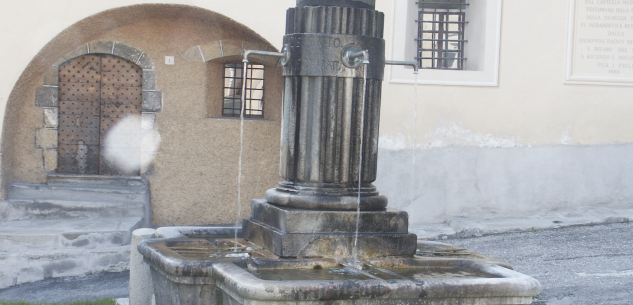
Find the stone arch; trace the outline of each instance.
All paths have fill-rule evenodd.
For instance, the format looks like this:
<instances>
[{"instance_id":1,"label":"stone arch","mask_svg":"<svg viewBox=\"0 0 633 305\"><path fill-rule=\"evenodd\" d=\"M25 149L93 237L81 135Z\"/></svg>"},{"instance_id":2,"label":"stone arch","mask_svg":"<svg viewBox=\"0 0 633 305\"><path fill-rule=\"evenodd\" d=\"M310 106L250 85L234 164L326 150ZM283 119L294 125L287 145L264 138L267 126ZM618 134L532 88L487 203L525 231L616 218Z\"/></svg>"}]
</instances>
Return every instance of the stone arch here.
<instances>
[{"instance_id":1,"label":"stone arch","mask_svg":"<svg viewBox=\"0 0 633 305\"><path fill-rule=\"evenodd\" d=\"M186 51L193 46L203 45L213 41L234 39L266 44L270 52L276 48L255 31L225 15L205 8L175 4L146 3L114 8L88 16L67 27L43 46L24 69L12 89L6 104L2 133L1 158L1 178L3 197L9 183L46 183L51 173L42 167L43 159L50 158L57 134L44 128L42 113L55 111L54 107L44 109L35 105L35 94L43 85L41 77L45 76L47 86L55 86L50 80L58 75L51 71L56 63L76 49L78 54L94 50L94 41L104 39L133 46L150 56L156 68L156 86L162 93L163 108L155 114L156 129L161 131L162 142L154 157L153 169L149 168L145 175L150 183L152 220L154 225L198 225L212 223L227 223L228 215L235 215L237 210L232 193L235 172L231 166L240 143L225 140L234 137L239 127L239 120L209 118L206 110L211 99L208 76L227 59L233 61L239 57L216 60L212 62L191 62L184 58ZM247 206L249 199L260 196L278 180L281 105L282 69L278 66L269 66L267 85L267 119L248 121L245 126L252 129L253 142L246 141L257 149L245 149L245 159L262 161L245 165L257 175L244 175L242 204ZM175 65L168 65L161 59L167 56L175 56ZM42 147L42 137L52 137L51 147ZM36 148L34 133L37 128L39 139ZM43 94L51 100L58 98L50 94ZM221 162L209 162L211 157ZM210 207L216 212L208 213Z\"/></svg>"},{"instance_id":2,"label":"stone arch","mask_svg":"<svg viewBox=\"0 0 633 305\"><path fill-rule=\"evenodd\" d=\"M83 55L92 54L110 54L131 61L141 68L143 77L142 88L142 102L141 119L142 133L154 136L159 136L154 127L155 113L160 111L162 107L162 92L156 89L156 73L155 66L149 55L138 49L120 42L109 40L95 40L73 50L54 63L48 70L44 76L44 85L36 89L35 105L42 108L44 120L42 127L36 130L36 148L43 150L42 167L46 172L53 173L57 171L58 151L57 135L59 124L58 120L59 112L59 67L66 62ZM149 161L155 152L145 147L141 147L141 164L147 164L142 160L146 157ZM152 164L148 164L139 170L141 174L149 173Z\"/></svg>"},{"instance_id":3,"label":"stone arch","mask_svg":"<svg viewBox=\"0 0 633 305\"><path fill-rule=\"evenodd\" d=\"M246 50L258 50L269 51L269 45L262 43L251 42L240 40L218 40L209 43L192 47L186 51L185 58L190 61L197 62L207 62L219 59L233 59L241 62L243 55ZM268 66L273 66L278 64L279 60L278 58L270 57L259 57L253 56L253 60ZM278 50L270 50L275 52Z\"/></svg>"}]
</instances>

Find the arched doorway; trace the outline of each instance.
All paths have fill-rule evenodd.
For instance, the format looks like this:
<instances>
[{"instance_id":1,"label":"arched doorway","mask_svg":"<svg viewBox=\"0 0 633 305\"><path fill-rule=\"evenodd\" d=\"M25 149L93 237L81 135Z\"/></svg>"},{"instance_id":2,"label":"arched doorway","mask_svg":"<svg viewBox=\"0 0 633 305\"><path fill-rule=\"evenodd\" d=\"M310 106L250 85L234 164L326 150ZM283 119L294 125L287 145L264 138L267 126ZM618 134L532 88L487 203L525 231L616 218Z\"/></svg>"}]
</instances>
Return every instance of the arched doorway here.
<instances>
[{"instance_id":1,"label":"arched doorway","mask_svg":"<svg viewBox=\"0 0 633 305\"><path fill-rule=\"evenodd\" d=\"M72 51L55 63L48 71L44 78L44 86L36 89L35 105L43 109L44 125L36 130L36 148L42 149L42 167L46 173L138 176L151 174L153 170L152 162L160 137L155 128L154 119L162 107L162 92L156 89L156 70L152 59L143 51L120 42L108 40L94 40Z\"/></svg>"},{"instance_id":2,"label":"arched doorway","mask_svg":"<svg viewBox=\"0 0 633 305\"><path fill-rule=\"evenodd\" d=\"M72 59L59 66L59 116L58 139L58 173L114 175L140 175L140 168L129 169L119 166L105 151L116 146L116 150L123 153L127 159L141 159L140 147L141 135L140 117L142 108L142 98L143 71L137 64L125 59L111 54L86 54ZM118 139L114 142L107 139L110 130L125 119L126 128L125 139Z\"/></svg>"}]
</instances>

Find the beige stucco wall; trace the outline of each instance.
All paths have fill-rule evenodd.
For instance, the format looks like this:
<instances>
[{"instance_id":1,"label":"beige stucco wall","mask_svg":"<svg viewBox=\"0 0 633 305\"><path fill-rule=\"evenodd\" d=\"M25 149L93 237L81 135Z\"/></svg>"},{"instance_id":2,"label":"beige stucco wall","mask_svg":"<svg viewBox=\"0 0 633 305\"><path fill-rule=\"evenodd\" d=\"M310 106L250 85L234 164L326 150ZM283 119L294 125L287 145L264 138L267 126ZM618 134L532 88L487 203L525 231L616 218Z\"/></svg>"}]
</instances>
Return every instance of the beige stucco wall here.
<instances>
[{"instance_id":1,"label":"beige stucco wall","mask_svg":"<svg viewBox=\"0 0 633 305\"><path fill-rule=\"evenodd\" d=\"M7 59L2 61L0 77L0 113L4 113L6 103L13 88L24 70L29 63L44 46L62 31L79 21L90 16L110 9L138 4L149 3L181 4L202 8L222 14L254 30L278 49L281 45L281 40L285 27L285 8L294 5L295 1L291 0L273 0L263 1L241 0L222 1L190 0L153 1L143 0L112 0L108 1L80 0L25 0L21 1L3 1L0 13L0 38L4 43L4 47L0 49L0 58ZM261 22L263 14L268 22ZM4 118L0 115L0 127Z\"/></svg>"},{"instance_id":2,"label":"beige stucco wall","mask_svg":"<svg viewBox=\"0 0 633 305\"><path fill-rule=\"evenodd\" d=\"M161 135L162 140L154 162L154 170L149 174L154 225L198 225L216 223L232 223L237 220L237 182L240 120L219 118L208 110L222 107L222 101L213 89L221 90L220 85L211 82L221 82L222 62L192 62L185 59L185 52L191 47L223 39L242 40L269 45L263 38L247 28L222 15L204 9L179 5L142 5L107 11L85 19L66 29L37 54L19 79L10 96L4 123L3 148L3 176L6 182L23 182L40 183L45 182L46 173L42 170L42 151L34 147L35 130L42 125L43 109L34 105L34 90L41 85L44 72L67 53L88 42L99 39L112 40L130 45L148 54L156 65L157 89L163 93L163 111L156 113L156 129ZM278 181L281 85L280 67L268 66L266 70L265 97L265 119L245 121L242 202L244 207L242 216L248 216L248 203L251 198L263 197L265 191ZM165 65L164 56L175 56L176 65ZM240 57L220 60L240 62Z\"/></svg>"}]
</instances>

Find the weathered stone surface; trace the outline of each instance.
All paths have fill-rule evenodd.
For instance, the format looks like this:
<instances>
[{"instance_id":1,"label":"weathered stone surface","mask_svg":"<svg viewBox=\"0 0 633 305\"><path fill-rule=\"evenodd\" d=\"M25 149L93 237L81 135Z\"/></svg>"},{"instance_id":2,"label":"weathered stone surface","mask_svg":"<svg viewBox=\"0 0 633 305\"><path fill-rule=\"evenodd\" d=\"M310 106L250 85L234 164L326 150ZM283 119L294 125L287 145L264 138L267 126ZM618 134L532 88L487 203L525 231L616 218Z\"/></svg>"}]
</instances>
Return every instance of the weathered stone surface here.
<instances>
[{"instance_id":1,"label":"weathered stone surface","mask_svg":"<svg viewBox=\"0 0 633 305\"><path fill-rule=\"evenodd\" d=\"M253 42L246 41L242 41L243 49L246 50L253 50L270 51L274 52L276 50L268 49L268 48L265 44Z\"/></svg>"},{"instance_id":2,"label":"weathered stone surface","mask_svg":"<svg viewBox=\"0 0 633 305\"><path fill-rule=\"evenodd\" d=\"M56 66L51 66L45 73L43 79L43 83L44 85L53 86L58 86L59 82L59 68Z\"/></svg>"},{"instance_id":3,"label":"weathered stone surface","mask_svg":"<svg viewBox=\"0 0 633 305\"><path fill-rule=\"evenodd\" d=\"M251 219L245 219L244 224L244 239L262 246L267 250L282 257L353 257L355 253L355 233L300 233L296 234L281 232L261 223L255 222ZM417 238L415 234L401 233L359 233L357 253L359 257L409 256L415 253Z\"/></svg>"},{"instance_id":4,"label":"weathered stone surface","mask_svg":"<svg viewBox=\"0 0 633 305\"><path fill-rule=\"evenodd\" d=\"M56 61L53 65L54 66L58 67L67 61L65 60L67 59L61 58L60 59Z\"/></svg>"},{"instance_id":5,"label":"weathered stone surface","mask_svg":"<svg viewBox=\"0 0 633 305\"><path fill-rule=\"evenodd\" d=\"M143 260L143 256L138 252L137 247L138 243L143 240L154 238L155 229L145 228L141 229L138 229L132 232L131 246L130 263L129 292L129 299L132 304L150 304L153 296L153 287L150 267Z\"/></svg>"},{"instance_id":6,"label":"weathered stone surface","mask_svg":"<svg viewBox=\"0 0 633 305\"><path fill-rule=\"evenodd\" d=\"M200 47L202 51L203 57L205 61L210 61L214 59L220 58L224 56L223 49L223 47L221 41L215 41L209 44L201 45Z\"/></svg>"},{"instance_id":7,"label":"weathered stone surface","mask_svg":"<svg viewBox=\"0 0 633 305\"><path fill-rule=\"evenodd\" d=\"M155 66L152 60L148 54L144 53L142 53L135 62L137 65L143 69L155 69Z\"/></svg>"},{"instance_id":8,"label":"weathered stone surface","mask_svg":"<svg viewBox=\"0 0 633 305\"><path fill-rule=\"evenodd\" d=\"M201 46L195 46L190 48L185 52L185 59L189 61L196 62L205 62L205 61L202 56Z\"/></svg>"},{"instance_id":9,"label":"weathered stone surface","mask_svg":"<svg viewBox=\"0 0 633 305\"><path fill-rule=\"evenodd\" d=\"M243 55L242 42L241 40L223 40L221 41L223 53L223 57L236 56L241 56Z\"/></svg>"},{"instance_id":10,"label":"weathered stone surface","mask_svg":"<svg viewBox=\"0 0 633 305\"><path fill-rule=\"evenodd\" d=\"M250 42L239 40L221 40L203 45L192 47L186 51L185 58L190 61L197 62L211 61L220 58L231 57L240 58L243 56L244 50L248 50L275 51L275 50L262 43ZM279 58L274 57L252 56L248 59L254 63L263 64L269 66L276 66L279 62Z\"/></svg>"},{"instance_id":11,"label":"weathered stone surface","mask_svg":"<svg viewBox=\"0 0 633 305\"><path fill-rule=\"evenodd\" d=\"M143 52L133 47L123 43L117 42L113 42L115 43L114 50L112 54L120 57L124 58L133 62L137 62Z\"/></svg>"},{"instance_id":12,"label":"weathered stone surface","mask_svg":"<svg viewBox=\"0 0 633 305\"><path fill-rule=\"evenodd\" d=\"M58 126L58 116L59 108L55 107L52 107L48 108L44 108L43 123L43 127L48 128L57 128Z\"/></svg>"},{"instance_id":13,"label":"weathered stone surface","mask_svg":"<svg viewBox=\"0 0 633 305\"><path fill-rule=\"evenodd\" d=\"M354 255L354 250L357 212L353 211L323 211L294 209L275 206L260 199L251 201L251 218L244 220L244 239L259 245L279 256L286 257L311 257L332 256L349 257ZM408 232L408 216L406 212L389 210L391 211L364 211L360 213L358 252L359 256L400 256L413 255L415 251L417 236Z\"/></svg>"},{"instance_id":14,"label":"weathered stone surface","mask_svg":"<svg viewBox=\"0 0 633 305\"><path fill-rule=\"evenodd\" d=\"M57 129L47 128L36 129L35 147L41 149L57 149Z\"/></svg>"},{"instance_id":15,"label":"weathered stone surface","mask_svg":"<svg viewBox=\"0 0 633 305\"><path fill-rule=\"evenodd\" d=\"M156 70L144 69L143 72L143 89L146 90L155 90L156 88Z\"/></svg>"},{"instance_id":16,"label":"weathered stone surface","mask_svg":"<svg viewBox=\"0 0 633 305\"><path fill-rule=\"evenodd\" d=\"M162 92L160 91L142 91L143 99L142 111L147 112L159 112L162 108Z\"/></svg>"},{"instance_id":17,"label":"weathered stone surface","mask_svg":"<svg viewBox=\"0 0 633 305\"><path fill-rule=\"evenodd\" d=\"M85 44L66 54L64 57L65 60L69 60L75 58L79 56L84 55L89 53L88 46L88 44Z\"/></svg>"},{"instance_id":18,"label":"weathered stone surface","mask_svg":"<svg viewBox=\"0 0 633 305\"><path fill-rule=\"evenodd\" d=\"M89 44L90 52L93 53L112 54L114 41L109 40L94 40L96 41L91 41Z\"/></svg>"},{"instance_id":19,"label":"weathered stone surface","mask_svg":"<svg viewBox=\"0 0 633 305\"><path fill-rule=\"evenodd\" d=\"M58 107L58 101L59 87L45 86L43 87L39 87L36 89L35 102L36 106L41 107Z\"/></svg>"},{"instance_id":20,"label":"weathered stone surface","mask_svg":"<svg viewBox=\"0 0 633 305\"><path fill-rule=\"evenodd\" d=\"M286 233L351 233L355 232L357 215L356 211L318 211L312 210L290 209L276 206L268 203L262 199L256 199L251 202L251 219L257 222L264 223L276 230ZM364 233L408 233L408 215L405 211L390 210L386 211L360 211L359 232Z\"/></svg>"},{"instance_id":21,"label":"weathered stone surface","mask_svg":"<svg viewBox=\"0 0 633 305\"><path fill-rule=\"evenodd\" d=\"M347 280L322 280L306 278L299 280L270 281L259 278L235 264L227 263L219 263L213 266L213 276L218 279L218 287L222 290L224 298L222 304L330 304L370 304L374 305L399 304L439 305L452 304L458 305L475 304L532 304L533 298L541 291L540 284L535 279L499 266L465 260L453 260L454 265L446 259L423 263L419 266L404 264L399 267L409 270L420 267L420 273L449 273L472 272L481 273L483 277L467 279L456 279L447 274L447 278L432 278L427 282L424 276L412 279L402 278L378 279L363 279L362 274ZM258 270L260 274L266 270Z\"/></svg>"},{"instance_id":22,"label":"weathered stone surface","mask_svg":"<svg viewBox=\"0 0 633 305\"><path fill-rule=\"evenodd\" d=\"M154 288L156 300L156 304L180 304L203 305L210 304L212 305L223 304L217 301L221 298L220 292L213 283L202 284L198 283L185 283L172 281L160 272L159 269L153 268L152 267L151 272Z\"/></svg>"},{"instance_id":23,"label":"weathered stone surface","mask_svg":"<svg viewBox=\"0 0 633 305\"><path fill-rule=\"evenodd\" d=\"M53 172L57 169L58 151L55 149L51 149L49 150L43 150L43 166L45 171L48 172Z\"/></svg>"},{"instance_id":24,"label":"weathered stone surface","mask_svg":"<svg viewBox=\"0 0 633 305\"><path fill-rule=\"evenodd\" d=\"M137 248L151 268L157 300L157 304L312 304L331 303L342 304L418 304L422 305L467 304L530 304L541 288L539 282L530 277L511 270L509 266L476 253L441 243L421 243L417 256L361 259L362 264L368 263L361 271L351 267L351 261L338 258L280 258L265 254L257 246L245 248L244 258L248 257L248 262L234 255L217 258L217 252L221 248L214 247L206 238L213 238L210 230L186 235L195 238L197 234L206 239L188 239L180 234L178 238L142 241ZM449 258L437 252L455 254ZM189 249L195 249L196 255L191 257ZM320 273L314 273L320 269L327 269Z\"/></svg>"}]
</instances>

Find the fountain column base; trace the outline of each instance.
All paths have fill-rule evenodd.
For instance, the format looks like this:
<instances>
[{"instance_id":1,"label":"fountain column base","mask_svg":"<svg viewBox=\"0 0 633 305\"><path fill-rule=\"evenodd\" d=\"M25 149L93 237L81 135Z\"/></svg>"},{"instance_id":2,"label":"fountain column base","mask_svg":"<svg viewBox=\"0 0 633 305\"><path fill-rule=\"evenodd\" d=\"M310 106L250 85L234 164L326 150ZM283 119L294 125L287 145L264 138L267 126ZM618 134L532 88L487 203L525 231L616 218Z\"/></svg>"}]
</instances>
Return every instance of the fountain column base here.
<instances>
[{"instance_id":1,"label":"fountain column base","mask_svg":"<svg viewBox=\"0 0 633 305\"><path fill-rule=\"evenodd\" d=\"M355 253L356 222L357 216L356 211L318 211L297 209L275 206L261 199L251 201L251 218L244 220L243 231L244 239L259 245L265 249L281 257L353 257ZM408 233L408 213L401 211L391 210L383 211L361 211L360 215L357 253L359 257L410 256L415 254L417 238L415 234Z\"/></svg>"}]
</instances>

